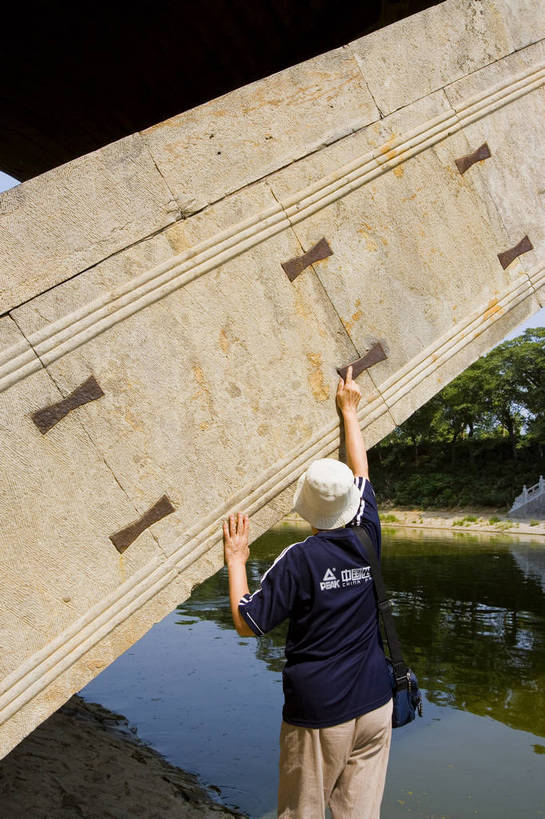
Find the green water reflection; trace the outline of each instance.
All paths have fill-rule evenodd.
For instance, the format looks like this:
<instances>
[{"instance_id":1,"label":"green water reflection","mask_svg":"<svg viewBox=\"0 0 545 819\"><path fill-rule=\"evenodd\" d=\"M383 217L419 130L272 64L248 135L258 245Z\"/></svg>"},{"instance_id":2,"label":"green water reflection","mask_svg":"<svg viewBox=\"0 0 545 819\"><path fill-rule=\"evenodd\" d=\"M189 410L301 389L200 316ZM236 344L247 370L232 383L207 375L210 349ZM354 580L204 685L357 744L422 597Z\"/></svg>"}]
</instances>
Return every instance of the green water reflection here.
<instances>
[{"instance_id":1,"label":"green water reflection","mask_svg":"<svg viewBox=\"0 0 545 819\"><path fill-rule=\"evenodd\" d=\"M385 530L383 545L383 574L392 598L401 642L429 700L439 705L447 705L482 716L489 716L511 727L545 737L545 547L466 535L433 537L409 530ZM227 593L226 570L222 570L199 587L179 610L185 620L190 614L215 621L220 627L232 629ZM268 533L253 544L248 569L251 591L257 587L260 577L276 556L288 543L304 539L306 531L287 529ZM254 643L256 654L271 671L281 671L284 663L284 645L287 622ZM544 745L534 745L534 753L543 753Z\"/></svg>"}]
</instances>

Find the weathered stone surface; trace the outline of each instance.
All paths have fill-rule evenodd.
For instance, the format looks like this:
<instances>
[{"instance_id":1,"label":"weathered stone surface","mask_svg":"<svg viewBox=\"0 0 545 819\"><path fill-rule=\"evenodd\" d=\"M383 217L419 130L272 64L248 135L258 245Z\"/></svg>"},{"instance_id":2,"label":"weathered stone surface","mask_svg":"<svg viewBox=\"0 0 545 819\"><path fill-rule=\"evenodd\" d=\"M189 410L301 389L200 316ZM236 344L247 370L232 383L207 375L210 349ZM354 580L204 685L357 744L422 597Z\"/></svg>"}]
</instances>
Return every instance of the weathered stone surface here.
<instances>
[{"instance_id":1,"label":"weathered stone surface","mask_svg":"<svg viewBox=\"0 0 545 819\"><path fill-rule=\"evenodd\" d=\"M192 586L219 569L223 562L220 521L226 510L244 505L252 511L252 537L257 537L291 508L293 483L306 458L336 451L337 418L334 409L335 365L354 356L355 350L311 268L291 284L279 263L300 249L287 222L283 231L123 321L47 367L64 394L91 370L106 393L92 409L90 404L79 407L80 421L140 513L158 493L167 492L177 511L154 525L153 535L171 557L153 595L149 596L147 578L142 574L142 599L108 634L108 647L116 657L175 605L189 595ZM139 245L13 311L28 337L68 308L81 305L160 262L275 202L266 185L233 197L218 206ZM48 687L49 699L61 701L67 686L76 691L90 678L83 657ZM395 426L367 375L360 377L367 397L379 404L367 435L372 444ZM38 697L25 707L31 720L47 706ZM223 455L219 465L216 454L219 441ZM308 440L317 442L307 456ZM256 487L254 501L246 493ZM113 615L122 609L112 602ZM125 552L128 557L139 539ZM326 429L325 443L318 433Z\"/></svg>"},{"instance_id":2,"label":"weathered stone surface","mask_svg":"<svg viewBox=\"0 0 545 819\"><path fill-rule=\"evenodd\" d=\"M137 134L118 141L5 192L0 197L0 314L104 259L108 256L170 224L179 216L179 211L141 136Z\"/></svg>"},{"instance_id":3,"label":"weathered stone surface","mask_svg":"<svg viewBox=\"0 0 545 819\"><path fill-rule=\"evenodd\" d=\"M513 7L507 22L495 0L446 0L446 1L370 34L350 44L376 103L382 114L386 115L512 52L515 48L515 38L524 39L522 30L511 33L508 23L519 16L518 7L520 0L504 0Z\"/></svg>"},{"instance_id":4,"label":"weathered stone surface","mask_svg":"<svg viewBox=\"0 0 545 819\"><path fill-rule=\"evenodd\" d=\"M480 98L491 107L494 103L493 91L498 88L514 95L538 83L544 83L493 111L486 108L486 115L465 126L464 133L469 144L476 145L487 139L492 155L486 164L480 163L470 171L473 185L483 200L488 199L494 206L507 234L504 247L497 249L501 252L516 245L527 234L534 249L522 255L508 269L517 268L527 274L534 283L545 258L545 183L542 164L539 160L545 140L545 42L540 42L447 87L444 91L461 118L468 111L467 102ZM539 298L541 288L537 283Z\"/></svg>"},{"instance_id":5,"label":"weathered stone surface","mask_svg":"<svg viewBox=\"0 0 545 819\"><path fill-rule=\"evenodd\" d=\"M373 83L389 75L376 44L398 43L397 92L386 84L384 107L404 106L380 121L349 49L341 49L190 112L128 141L140 157L145 139L181 208L202 211L174 224L167 193L134 205L157 216L156 234L143 241L132 223L111 232L112 191L100 222L100 189L94 199L84 185L78 196L92 200L88 218L61 201L67 236L51 231L51 245L39 238L36 253L20 240L23 261L10 286L26 300L0 322L0 426L8 467L4 474L3 595L9 602L1 623L9 636L4 678L2 747L8 749L222 565L221 521L230 510L248 510L255 538L290 510L295 479L313 458L339 453L339 422L334 405L337 371L381 341L389 357L358 377L365 398L359 418L371 446L545 301L542 194L538 168L543 142L543 90L516 84L542 64L542 42L490 65L514 43L498 0L470 4L449 0L419 18L353 47L376 67ZM68 394L93 374L105 395L73 411L43 436L32 422L31 412ZM140 517L164 494L176 508L118 555L108 536ZM289 281L281 263L308 251L323 236L333 251ZM535 248L503 269L497 255L529 233ZM492 152L461 175L454 161L486 140ZM449 43L463 23L471 25L455 47L425 51L435 33ZM227 153L225 167L213 163L210 144L221 137L217 162ZM63 197L55 170L49 204ZM126 157L118 142L108 155L114 164ZM23 205L17 230L34 223ZM46 177L38 181L44 202L49 192ZM102 160L93 155L98 189ZM39 262L52 252L43 280ZM108 185L126 172L108 171ZM423 98L407 104L406 91ZM423 37L411 38L423 20Z\"/></svg>"},{"instance_id":6,"label":"weathered stone surface","mask_svg":"<svg viewBox=\"0 0 545 819\"><path fill-rule=\"evenodd\" d=\"M135 512L102 458L98 457L75 411L43 436L29 417L35 409L60 397L60 392L43 368L6 391L1 404L1 424L3 461L2 476L2 580L6 602L8 588L16 597L14 608L7 607L17 619L24 610L26 622L35 630L47 634L61 626L67 626L77 614L85 611L134 571L161 554L152 537L143 537L139 547L121 561L106 534ZM11 318L0 319L2 351L23 339ZM16 642L13 647L18 655L33 648ZM1 661L8 663L9 653L4 642ZM47 582L41 575L44 565L48 568ZM48 584L40 589L41 580ZM44 595L51 599L45 604Z\"/></svg>"},{"instance_id":7,"label":"weathered stone surface","mask_svg":"<svg viewBox=\"0 0 545 819\"><path fill-rule=\"evenodd\" d=\"M283 230L126 319L48 366L53 378L66 393L92 371L106 394L96 407L84 406L79 409L90 436L141 513L166 492L176 510L153 526L158 540L168 553L178 549L191 530L200 531L211 516L217 518L236 503L248 503L248 491L258 489L286 458L305 450L311 440L335 419L334 394L338 378L335 367L354 359L356 352L311 267L290 283L280 264L301 250L286 220ZM107 283L119 282L128 270L135 271L144 258L164 259L167 241L171 256L232 226L246 215L279 206L264 184L236 195L191 219L178 223L160 236L21 306L12 313L30 340L38 329L59 318L59 305L69 312ZM377 397L368 375L361 378L370 400ZM217 459L218 443L222 453L221 465Z\"/></svg>"},{"instance_id":8,"label":"weathered stone surface","mask_svg":"<svg viewBox=\"0 0 545 819\"><path fill-rule=\"evenodd\" d=\"M543 196L540 192L544 183L543 169L535 159L545 143L545 88L540 88L468 126L465 131L467 139L474 145L485 135L490 139L489 144L493 156L486 167L478 168L475 175L481 186L486 186L509 236L509 240L504 248L498 248L499 253L517 244L527 234L534 249L519 257L518 263L527 271L545 257L545 213L543 207ZM535 123L530 130L527 126L528 122Z\"/></svg>"},{"instance_id":9,"label":"weathered stone surface","mask_svg":"<svg viewBox=\"0 0 545 819\"><path fill-rule=\"evenodd\" d=\"M269 182L294 224L294 229L304 247L326 231L334 254L322 263L317 272L360 354L380 340L389 352L389 358L372 369L371 374L398 424L474 359L476 350L483 353L506 333L511 321L518 323L539 308L524 272L524 256L503 272L497 257L497 246L513 244L495 200L493 183L475 182L475 174L485 181L492 158L461 177L453 160L484 140L489 131L477 129L469 144L466 130L447 135L457 122L449 120L449 103L442 90L405 108L335 145L299 162L273 176ZM342 178L341 166L369 155L369 182L304 218L304 208L294 205L295 192L329 174ZM424 125L423 138L443 128L444 137L420 153L400 162L408 142L402 139ZM511 159L504 164L506 175L516 176L517 149L524 156L523 142L518 148L510 144ZM471 331L472 347L462 323L475 311L484 317ZM535 203L517 199L521 214L530 212L536 222ZM509 310L516 311L488 333L488 325ZM516 182L505 180L504 207L511 201L508 191ZM528 103L533 122L536 116L535 99ZM534 145L528 152L528 161L537 154ZM519 101L526 106L527 96Z\"/></svg>"},{"instance_id":10,"label":"weathered stone surface","mask_svg":"<svg viewBox=\"0 0 545 819\"><path fill-rule=\"evenodd\" d=\"M414 371L414 384L406 373L400 373L397 382L383 384L384 395L396 424L401 424L455 377L473 363L478 355L484 354L504 339L507 333L540 309L540 304L528 284L525 275L518 278L518 292L515 283L514 292L503 301L490 300L488 309L483 310L482 306L466 317L467 327L459 325L444 336L444 347L440 347L441 338L437 340L437 361L430 364L429 360L412 362L407 369Z\"/></svg>"},{"instance_id":11,"label":"weathered stone surface","mask_svg":"<svg viewBox=\"0 0 545 819\"><path fill-rule=\"evenodd\" d=\"M265 78L150 128L143 132L155 160L184 212L193 212L254 181L325 144L332 142L380 117L355 60L349 49L339 48Z\"/></svg>"},{"instance_id":12,"label":"weathered stone surface","mask_svg":"<svg viewBox=\"0 0 545 819\"><path fill-rule=\"evenodd\" d=\"M494 0L494 6L502 17L512 39L513 45L516 50L521 49L545 37L545 10L542 0Z\"/></svg>"},{"instance_id":13,"label":"weathered stone surface","mask_svg":"<svg viewBox=\"0 0 545 819\"><path fill-rule=\"evenodd\" d=\"M545 65L545 41L542 40L468 75L446 85L444 91L453 108L460 116L464 116L468 105L480 99L484 104L481 110L482 118L486 120L488 113L488 105L493 106L498 92L502 90L506 93L519 89L523 92L523 85L532 83Z\"/></svg>"},{"instance_id":14,"label":"weathered stone surface","mask_svg":"<svg viewBox=\"0 0 545 819\"><path fill-rule=\"evenodd\" d=\"M1 631L1 702L5 705L5 692L10 686L10 676L26 665L32 666L39 655L46 657L61 633L69 631L85 613L112 593L138 569L163 556L150 532L145 534L130 555L120 557L108 538L108 534L134 513L134 509L104 461L97 453L74 412L43 436L30 418L34 410L60 397L60 392L44 369L40 368L2 394L0 406L0 431L3 460L0 476L0 509L2 520L0 567L2 606ZM0 354L16 345L19 350L28 346L11 317L5 317L0 320ZM92 677L113 659L106 642L100 647L101 665L92 662ZM67 696L75 689L65 682L63 690ZM36 680L30 670L25 688Z\"/></svg>"}]
</instances>

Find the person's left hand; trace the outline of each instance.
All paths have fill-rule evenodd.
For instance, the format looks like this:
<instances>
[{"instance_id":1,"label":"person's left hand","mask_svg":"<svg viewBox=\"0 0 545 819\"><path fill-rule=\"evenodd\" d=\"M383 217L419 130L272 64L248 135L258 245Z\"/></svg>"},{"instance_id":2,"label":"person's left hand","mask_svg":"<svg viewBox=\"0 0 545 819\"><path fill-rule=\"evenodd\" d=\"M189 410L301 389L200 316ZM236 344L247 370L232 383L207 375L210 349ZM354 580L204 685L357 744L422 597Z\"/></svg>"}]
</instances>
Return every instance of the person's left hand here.
<instances>
[{"instance_id":1,"label":"person's left hand","mask_svg":"<svg viewBox=\"0 0 545 819\"><path fill-rule=\"evenodd\" d=\"M249 557L248 537L249 529L249 516L238 511L237 517L233 514L229 515L229 520L223 522L223 532L225 559L227 564L238 562L245 564Z\"/></svg>"}]
</instances>

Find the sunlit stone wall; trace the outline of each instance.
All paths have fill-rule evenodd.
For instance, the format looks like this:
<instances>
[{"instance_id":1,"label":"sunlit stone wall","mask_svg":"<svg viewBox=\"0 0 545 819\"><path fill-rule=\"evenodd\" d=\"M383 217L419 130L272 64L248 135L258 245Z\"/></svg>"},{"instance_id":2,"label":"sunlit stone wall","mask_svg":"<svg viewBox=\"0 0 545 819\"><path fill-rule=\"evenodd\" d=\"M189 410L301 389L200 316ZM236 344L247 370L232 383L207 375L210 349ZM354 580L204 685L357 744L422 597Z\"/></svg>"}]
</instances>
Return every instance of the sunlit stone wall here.
<instances>
[{"instance_id":1,"label":"sunlit stone wall","mask_svg":"<svg viewBox=\"0 0 545 819\"><path fill-rule=\"evenodd\" d=\"M0 425L3 460L0 481L1 524L1 747L4 754L70 696L116 658L223 563L220 522L230 510L248 510L254 539L290 510L294 482L313 458L338 454L339 430L334 398L338 368L363 358L361 424L370 447L544 302L545 240L543 149L545 142L545 19L540 0L448 0L421 13L108 146L4 193L0 198Z\"/></svg>"}]
</instances>

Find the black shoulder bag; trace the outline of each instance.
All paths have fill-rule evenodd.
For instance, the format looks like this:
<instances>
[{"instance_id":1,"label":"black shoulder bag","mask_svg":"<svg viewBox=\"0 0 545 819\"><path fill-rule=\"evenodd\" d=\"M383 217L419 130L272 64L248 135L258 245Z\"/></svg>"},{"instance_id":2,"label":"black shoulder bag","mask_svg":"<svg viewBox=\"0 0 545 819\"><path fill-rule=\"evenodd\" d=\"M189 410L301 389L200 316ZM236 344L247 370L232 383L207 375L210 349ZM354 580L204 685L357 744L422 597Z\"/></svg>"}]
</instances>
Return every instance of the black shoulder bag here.
<instances>
[{"instance_id":1,"label":"black shoulder bag","mask_svg":"<svg viewBox=\"0 0 545 819\"><path fill-rule=\"evenodd\" d=\"M394 728L402 726L415 719L416 712L422 717L422 699L416 676L403 660L401 648L392 613L390 600L388 599L382 576L379 559L374 547L366 531L361 527L354 527L371 567L376 594L378 607L382 620L391 658L386 657L393 696L393 707L392 724Z\"/></svg>"}]
</instances>

